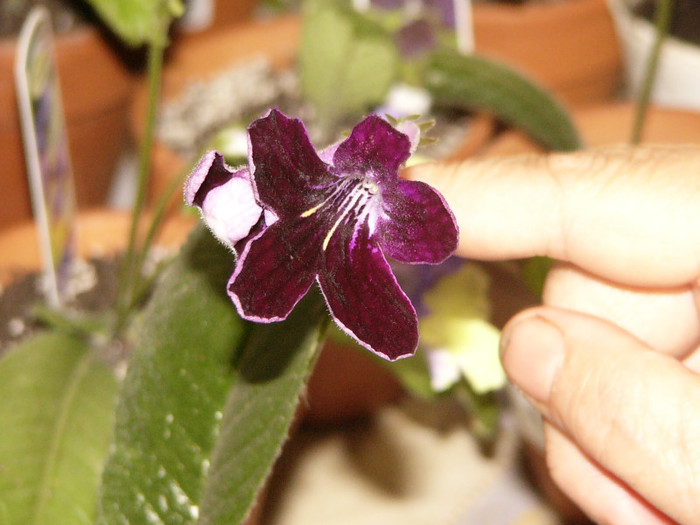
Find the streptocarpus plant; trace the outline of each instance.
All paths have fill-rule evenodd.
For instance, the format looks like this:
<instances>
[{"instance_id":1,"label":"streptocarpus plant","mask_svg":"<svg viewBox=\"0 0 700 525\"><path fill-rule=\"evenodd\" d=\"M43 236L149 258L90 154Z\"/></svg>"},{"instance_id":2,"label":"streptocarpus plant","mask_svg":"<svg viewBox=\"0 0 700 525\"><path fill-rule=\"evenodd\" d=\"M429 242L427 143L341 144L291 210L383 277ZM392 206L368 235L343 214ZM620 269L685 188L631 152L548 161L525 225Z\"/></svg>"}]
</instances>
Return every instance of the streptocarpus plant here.
<instances>
[{"instance_id":1,"label":"streptocarpus plant","mask_svg":"<svg viewBox=\"0 0 700 525\"><path fill-rule=\"evenodd\" d=\"M227 244L236 248L240 258L227 290L242 318L260 322L283 321L316 279L335 321L344 331L373 352L393 361L414 354L418 344L418 322L415 310L397 282L384 254L404 263L442 263L457 246L457 225L441 194L422 182L399 180L398 169L407 161L419 137L418 126L409 121L412 139L375 114L356 125L347 139L317 154L301 122L273 110L249 126L250 166L233 173L224 163L221 155L212 151L203 157L186 185L186 201L203 209L204 218ZM257 204L257 213L249 212Z\"/></svg>"}]
</instances>

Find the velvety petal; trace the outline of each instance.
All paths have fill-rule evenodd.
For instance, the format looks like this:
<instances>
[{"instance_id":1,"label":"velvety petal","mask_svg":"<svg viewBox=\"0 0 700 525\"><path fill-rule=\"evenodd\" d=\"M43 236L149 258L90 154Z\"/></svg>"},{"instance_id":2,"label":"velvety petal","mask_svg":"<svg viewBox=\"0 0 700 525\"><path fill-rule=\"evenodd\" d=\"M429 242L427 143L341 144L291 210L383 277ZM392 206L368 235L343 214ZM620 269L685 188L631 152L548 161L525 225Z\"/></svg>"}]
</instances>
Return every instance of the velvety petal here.
<instances>
[{"instance_id":1,"label":"velvety petal","mask_svg":"<svg viewBox=\"0 0 700 525\"><path fill-rule=\"evenodd\" d=\"M383 119L376 115L370 115L354 127L349 137L340 144L336 150L334 157L333 164L336 173L349 174L361 174L374 177L380 186L395 184L398 177L398 171L410 155L411 144L409 138Z\"/></svg>"},{"instance_id":2,"label":"velvety petal","mask_svg":"<svg viewBox=\"0 0 700 525\"><path fill-rule=\"evenodd\" d=\"M440 263L453 253L457 246L458 238L458 228L454 217L441 194L430 186L419 181L400 180L394 192L383 194L385 215L380 219L380 235L382 247L386 254L400 262L415 263Z\"/></svg>"},{"instance_id":3,"label":"velvety petal","mask_svg":"<svg viewBox=\"0 0 700 525\"><path fill-rule=\"evenodd\" d=\"M184 193L186 203L190 206L200 206L208 193L211 189L226 183L233 175L234 171L225 164L223 156L219 153L213 150L204 154L190 174L185 184L185 189Z\"/></svg>"},{"instance_id":4,"label":"velvety petal","mask_svg":"<svg viewBox=\"0 0 700 525\"><path fill-rule=\"evenodd\" d=\"M399 286L382 252L370 236L368 225L364 223L355 229L339 227L328 243L318 280L332 315L340 327L364 346L383 357L393 360L412 355L415 351L418 343L418 327L416 313L409 300Z\"/></svg>"},{"instance_id":5,"label":"velvety petal","mask_svg":"<svg viewBox=\"0 0 700 525\"><path fill-rule=\"evenodd\" d=\"M251 231L260 221L263 210L257 203L254 197L250 181L245 177L233 177L230 181L211 190L205 199L201 207L202 216L207 226L218 239L232 247L249 235Z\"/></svg>"},{"instance_id":6,"label":"velvety petal","mask_svg":"<svg viewBox=\"0 0 700 525\"><path fill-rule=\"evenodd\" d=\"M338 147L343 141L338 141L326 147L322 150L318 152L319 156L323 162L329 165L333 164L333 158Z\"/></svg>"},{"instance_id":7,"label":"velvety petal","mask_svg":"<svg viewBox=\"0 0 700 525\"><path fill-rule=\"evenodd\" d=\"M314 281L319 265L324 234L312 218L297 218L286 221L278 221L270 226L259 236L248 243L242 253L228 287L229 293L241 316L252 321L263 322L277 321L285 319L297 303L307 292Z\"/></svg>"},{"instance_id":8,"label":"velvety petal","mask_svg":"<svg viewBox=\"0 0 700 525\"><path fill-rule=\"evenodd\" d=\"M290 119L274 108L265 116L253 122L249 128L249 137L251 149L251 167L259 200L272 209L279 218L295 216L318 205L323 198L322 190L337 181L337 178L329 173L329 168L319 157L310 140L302 122L297 119Z\"/></svg>"},{"instance_id":9,"label":"velvety petal","mask_svg":"<svg viewBox=\"0 0 700 525\"><path fill-rule=\"evenodd\" d=\"M216 152L210 152L204 155L188 179L185 186L185 197L188 204L199 207L205 223L216 237L222 242L232 248L240 241L249 235L252 228L260 222L263 211L255 200L252 183L247 167L233 172L225 164L222 156Z\"/></svg>"}]
</instances>

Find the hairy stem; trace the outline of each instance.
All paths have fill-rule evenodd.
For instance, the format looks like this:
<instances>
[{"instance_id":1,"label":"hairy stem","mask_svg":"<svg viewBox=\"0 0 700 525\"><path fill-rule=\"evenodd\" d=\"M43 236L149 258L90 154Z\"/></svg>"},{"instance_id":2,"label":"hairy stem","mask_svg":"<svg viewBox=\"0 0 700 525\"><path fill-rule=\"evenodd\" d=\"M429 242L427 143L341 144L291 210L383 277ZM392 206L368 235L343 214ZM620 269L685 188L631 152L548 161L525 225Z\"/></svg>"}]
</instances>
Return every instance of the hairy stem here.
<instances>
[{"instance_id":1,"label":"hairy stem","mask_svg":"<svg viewBox=\"0 0 700 525\"><path fill-rule=\"evenodd\" d=\"M117 303L117 331L121 330L125 323L132 305L134 293L138 286L143 258L138 255L138 231L145 204L145 199L149 181L151 156L158 101L161 85L163 58L167 40L167 31L171 20L169 16L164 15L159 26L158 34L148 43L148 64L147 69L148 97L146 119L143 140L140 147L137 178L137 190L133 210L127 248L121 270Z\"/></svg>"}]
</instances>

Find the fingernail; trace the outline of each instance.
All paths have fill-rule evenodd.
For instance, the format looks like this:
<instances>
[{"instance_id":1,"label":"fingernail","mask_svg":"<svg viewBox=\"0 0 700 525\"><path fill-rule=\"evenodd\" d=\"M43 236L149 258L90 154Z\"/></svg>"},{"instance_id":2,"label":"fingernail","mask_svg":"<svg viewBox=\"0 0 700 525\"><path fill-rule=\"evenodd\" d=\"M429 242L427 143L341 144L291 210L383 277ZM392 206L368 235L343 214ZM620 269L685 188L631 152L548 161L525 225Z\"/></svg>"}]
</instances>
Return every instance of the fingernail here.
<instances>
[{"instance_id":1,"label":"fingernail","mask_svg":"<svg viewBox=\"0 0 700 525\"><path fill-rule=\"evenodd\" d=\"M536 315L514 320L504 328L501 345L501 360L510 380L526 394L535 400L544 403L548 401L554 378L563 361L565 353L565 341L562 331L554 324L541 316Z\"/></svg>"}]
</instances>

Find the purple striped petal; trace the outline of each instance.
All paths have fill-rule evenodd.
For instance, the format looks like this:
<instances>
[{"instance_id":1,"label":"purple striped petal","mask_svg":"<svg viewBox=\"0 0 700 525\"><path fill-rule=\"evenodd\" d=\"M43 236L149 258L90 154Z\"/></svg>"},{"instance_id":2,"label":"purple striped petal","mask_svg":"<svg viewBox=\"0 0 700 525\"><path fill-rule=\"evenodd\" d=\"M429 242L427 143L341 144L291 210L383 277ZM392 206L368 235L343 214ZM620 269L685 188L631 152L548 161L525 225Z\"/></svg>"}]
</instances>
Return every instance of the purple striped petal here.
<instances>
[{"instance_id":1,"label":"purple striped petal","mask_svg":"<svg viewBox=\"0 0 700 525\"><path fill-rule=\"evenodd\" d=\"M259 236L248 243L243 251L228 286L229 294L236 306L240 315L249 320L260 322L271 322L285 319L299 301L308 291L315 279L321 255L322 232L318 231L317 225L312 220L299 218L292 222L278 221L271 225Z\"/></svg>"},{"instance_id":2,"label":"purple striped petal","mask_svg":"<svg viewBox=\"0 0 700 525\"><path fill-rule=\"evenodd\" d=\"M241 253L227 290L241 317L263 323L284 320L317 279L335 320L341 328L373 352L392 361L413 354L418 344L418 323L414 307L399 286L384 254L403 262L441 262L457 247L457 225L441 194L421 182L401 181L397 174L419 137L415 124L403 133L375 114L358 124L347 139L317 154L301 122L274 110L249 126L249 170L232 171L219 155L212 152L204 156L189 178L185 192L186 202L199 207L205 220L214 233Z\"/></svg>"},{"instance_id":3,"label":"purple striped petal","mask_svg":"<svg viewBox=\"0 0 700 525\"><path fill-rule=\"evenodd\" d=\"M218 239L232 248L240 241L248 236L253 228L260 220L263 210L255 200L252 183L248 169L244 168L234 171L225 164L223 156L216 152L212 151L204 155L190 175L185 185L185 199L188 205L193 205L198 207L206 224Z\"/></svg>"},{"instance_id":4,"label":"purple striped petal","mask_svg":"<svg viewBox=\"0 0 700 525\"><path fill-rule=\"evenodd\" d=\"M401 262L437 264L445 260L457 248L458 230L455 218L439 192L428 185L419 181L400 180L393 194L384 196L384 215L380 220L380 228L381 244L387 255Z\"/></svg>"},{"instance_id":5,"label":"purple striped petal","mask_svg":"<svg viewBox=\"0 0 700 525\"><path fill-rule=\"evenodd\" d=\"M372 177L381 185L395 185L399 168L403 165L410 155L411 144L409 138L383 119L375 115L370 115L353 128L351 135L337 147L334 157L333 163L336 173L352 175L364 174Z\"/></svg>"},{"instance_id":6,"label":"purple striped petal","mask_svg":"<svg viewBox=\"0 0 700 525\"><path fill-rule=\"evenodd\" d=\"M302 122L297 119L290 119L277 110L272 109L266 116L254 121L249 128L249 134L251 149L251 162L258 199L271 209L280 218L295 216L319 204L319 191L336 182L336 177L330 174L328 167L319 157L310 140Z\"/></svg>"},{"instance_id":7,"label":"purple striped petal","mask_svg":"<svg viewBox=\"0 0 700 525\"><path fill-rule=\"evenodd\" d=\"M368 349L389 360L394 360L413 355L418 343L418 326L416 313L408 298L398 285L390 267L378 246L370 236L368 224L364 223L353 230L348 227L338 229L328 243L318 279L320 286L334 319L342 329Z\"/></svg>"}]
</instances>

